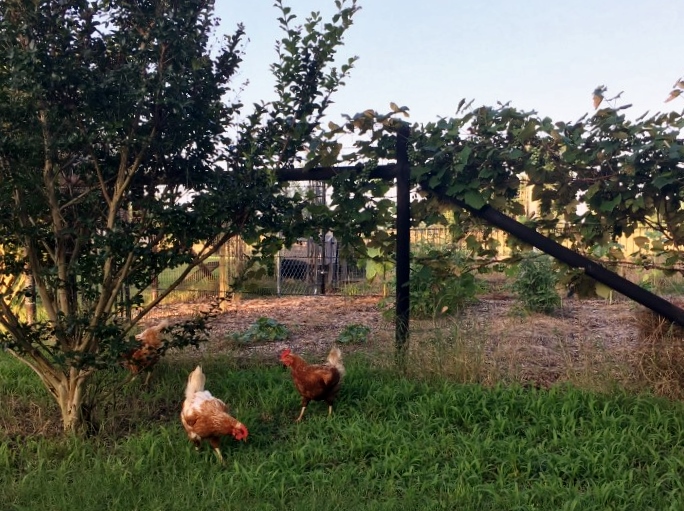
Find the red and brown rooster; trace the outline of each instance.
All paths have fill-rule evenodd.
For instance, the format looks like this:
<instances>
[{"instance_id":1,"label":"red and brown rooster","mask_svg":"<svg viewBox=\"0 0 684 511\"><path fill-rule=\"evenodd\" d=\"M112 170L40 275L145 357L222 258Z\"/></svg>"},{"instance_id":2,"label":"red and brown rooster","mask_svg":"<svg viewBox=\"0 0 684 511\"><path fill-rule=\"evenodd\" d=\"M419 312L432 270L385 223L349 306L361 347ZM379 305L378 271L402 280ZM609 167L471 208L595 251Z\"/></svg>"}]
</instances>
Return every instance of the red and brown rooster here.
<instances>
[{"instance_id":1,"label":"red and brown rooster","mask_svg":"<svg viewBox=\"0 0 684 511\"><path fill-rule=\"evenodd\" d=\"M280 355L280 361L290 369L295 386L300 394L302 407L296 422L300 422L308 405L311 400L324 401L328 404L328 417L332 414L333 403L339 391L342 378L346 372L342 361L342 354L339 348L333 347L329 352L326 363L317 365L311 365L307 363L300 357L292 353L290 349L285 349Z\"/></svg>"},{"instance_id":2,"label":"red and brown rooster","mask_svg":"<svg viewBox=\"0 0 684 511\"><path fill-rule=\"evenodd\" d=\"M215 397L208 391L204 389L206 378L200 366L197 366L189 375L185 393L185 398L180 416L181 421L190 440L191 440L197 449L203 440L207 440L217 455L220 462L224 462L220 449L220 438L231 434L236 440L247 440L248 430L243 424L229 414L226 404L221 400Z\"/></svg>"}]
</instances>

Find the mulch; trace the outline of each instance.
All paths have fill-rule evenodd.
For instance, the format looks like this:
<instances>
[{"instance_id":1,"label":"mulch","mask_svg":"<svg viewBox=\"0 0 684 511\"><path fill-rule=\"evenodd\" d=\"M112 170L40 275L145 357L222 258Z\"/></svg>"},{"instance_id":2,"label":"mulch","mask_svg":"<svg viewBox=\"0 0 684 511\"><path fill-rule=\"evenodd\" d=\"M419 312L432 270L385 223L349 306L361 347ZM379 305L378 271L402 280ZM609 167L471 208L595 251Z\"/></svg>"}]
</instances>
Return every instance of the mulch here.
<instances>
[{"instance_id":1,"label":"mulch","mask_svg":"<svg viewBox=\"0 0 684 511\"><path fill-rule=\"evenodd\" d=\"M508 296L494 295L483 297L456 316L411 322L412 337L419 338L436 328L447 329L457 323L460 333L481 340L489 363L502 367L506 365L522 379L546 385L563 378L569 365L609 363L616 364L627 361L638 344L638 333L635 318L636 304L626 300L609 302L601 299L570 299L563 301L561 308L552 315L522 313L514 299ZM243 357L259 357L275 360L279 351L286 347L315 356L323 356L347 325L355 324L370 327L371 348L391 351L394 340L394 324L392 318L392 304L380 297L290 296L246 299L231 302L223 313L212 319L210 339L195 356L226 352ZM259 317L271 318L286 326L291 335L287 340L236 347L230 336L246 331ZM209 302L159 306L145 324L150 324L165 316L172 321L180 321L207 307Z\"/></svg>"}]
</instances>

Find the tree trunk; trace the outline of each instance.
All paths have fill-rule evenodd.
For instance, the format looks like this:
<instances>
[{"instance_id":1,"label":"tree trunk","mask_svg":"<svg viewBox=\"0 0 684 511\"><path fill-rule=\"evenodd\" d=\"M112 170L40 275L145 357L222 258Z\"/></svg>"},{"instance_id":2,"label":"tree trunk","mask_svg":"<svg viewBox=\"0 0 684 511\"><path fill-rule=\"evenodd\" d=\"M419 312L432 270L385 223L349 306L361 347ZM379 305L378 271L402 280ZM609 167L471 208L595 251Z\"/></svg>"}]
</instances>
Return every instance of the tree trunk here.
<instances>
[{"instance_id":1,"label":"tree trunk","mask_svg":"<svg viewBox=\"0 0 684 511\"><path fill-rule=\"evenodd\" d=\"M81 372L76 369L72 368L67 375L63 378L55 392L57 401L60 407L64 431L71 433L78 433L82 432L84 428L83 401L87 378L83 376Z\"/></svg>"}]
</instances>

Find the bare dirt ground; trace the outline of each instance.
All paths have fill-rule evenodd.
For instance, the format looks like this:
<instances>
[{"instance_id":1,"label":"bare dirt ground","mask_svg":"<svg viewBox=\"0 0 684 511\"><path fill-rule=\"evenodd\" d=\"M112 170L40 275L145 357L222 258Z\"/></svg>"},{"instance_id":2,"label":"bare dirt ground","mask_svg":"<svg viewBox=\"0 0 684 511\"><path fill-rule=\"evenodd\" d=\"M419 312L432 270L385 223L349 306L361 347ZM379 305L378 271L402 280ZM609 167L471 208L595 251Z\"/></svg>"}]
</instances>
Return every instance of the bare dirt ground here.
<instances>
[{"instance_id":1,"label":"bare dirt ground","mask_svg":"<svg viewBox=\"0 0 684 511\"><path fill-rule=\"evenodd\" d=\"M554 315L520 314L512 297L493 295L483 297L456 317L443 318L438 321L411 321L411 344L414 350L440 330L442 337L457 338L479 353L490 374L488 378L513 379L545 386L560 381L577 379L580 373L586 376L606 375L618 369L624 372L637 343L637 329L634 319L635 303L625 300L610 303L604 300L566 300ZM243 299L230 303L226 311L211 321L211 338L196 356L228 351L239 356L277 360L277 353L285 347L321 358L348 324L363 324L371 329L370 342L361 348L392 354L394 339L394 325L379 297L299 296L293 297ZM286 326L291 334L288 340L236 348L230 334L244 332L260 317L272 318ZM154 316L180 320L207 306L206 302L165 306L157 309ZM148 325L157 320L149 318Z\"/></svg>"}]
</instances>

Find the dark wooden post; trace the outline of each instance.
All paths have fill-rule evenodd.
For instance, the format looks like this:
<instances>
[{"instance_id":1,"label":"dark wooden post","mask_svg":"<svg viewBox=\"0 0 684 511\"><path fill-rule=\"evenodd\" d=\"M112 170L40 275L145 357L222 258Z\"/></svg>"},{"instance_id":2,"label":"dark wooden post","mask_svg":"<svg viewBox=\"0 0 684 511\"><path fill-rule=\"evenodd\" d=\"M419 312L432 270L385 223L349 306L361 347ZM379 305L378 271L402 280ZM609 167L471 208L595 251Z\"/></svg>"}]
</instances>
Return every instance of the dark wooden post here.
<instances>
[{"instance_id":1,"label":"dark wooden post","mask_svg":"<svg viewBox=\"0 0 684 511\"><path fill-rule=\"evenodd\" d=\"M397 360L402 367L405 362L409 336L409 326L410 290L409 286L410 272L410 166L408 158L408 139L411 130L408 125L404 125L398 130L396 145L396 166L397 172L396 177L397 199L396 234L396 308L395 341Z\"/></svg>"},{"instance_id":2,"label":"dark wooden post","mask_svg":"<svg viewBox=\"0 0 684 511\"><path fill-rule=\"evenodd\" d=\"M124 296L126 312L126 318L130 321L132 317L132 310L131 299L130 286L127 282L124 285Z\"/></svg>"}]
</instances>

